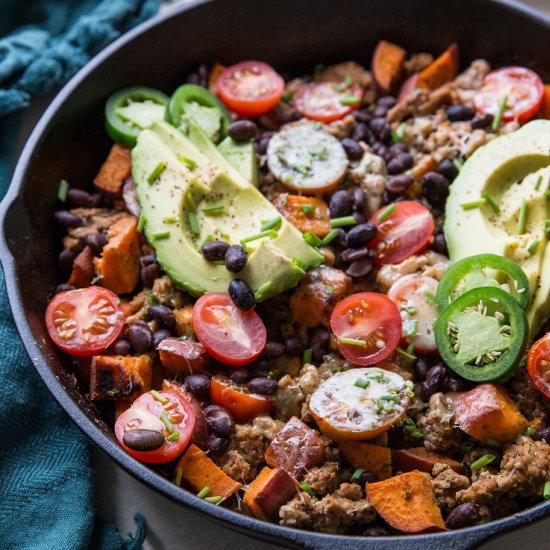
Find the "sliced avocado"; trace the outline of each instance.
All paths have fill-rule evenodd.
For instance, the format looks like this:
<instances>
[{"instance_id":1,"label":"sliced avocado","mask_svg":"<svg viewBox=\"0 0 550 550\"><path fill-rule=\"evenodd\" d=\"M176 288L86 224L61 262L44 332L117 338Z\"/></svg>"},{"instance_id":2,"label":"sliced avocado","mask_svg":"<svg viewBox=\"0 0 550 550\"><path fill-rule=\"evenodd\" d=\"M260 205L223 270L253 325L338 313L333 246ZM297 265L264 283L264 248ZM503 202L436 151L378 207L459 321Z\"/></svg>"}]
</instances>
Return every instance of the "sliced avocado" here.
<instances>
[{"instance_id":1,"label":"sliced avocado","mask_svg":"<svg viewBox=\"0 0 550 550\"><path fill-rule=\"evenodd\" d=\"M241 278L249 283L259 302L296 285L305 272L302 267L308 268L321 264L322 256L305 241L300 232L283 218L271 203L233 168L226 170L228 164L212 144L213 150L222 160L222 167L215 163L178 130L166 123L160 122L140 134L136 147L132 150L132 170L138 197L145 220L145 234L149 243L154 247L160 264L177 285L196 295L216 291L226 292L231 278ZM260 233L263 222L280 217L280 226L273 235L248 242L249 256L245 269L237 274L230 273L224 266L204 260L200 252L202 245L207 239L216 238L235 244L246 238ZM165 167L152 184L148 179L160 162ZM199 232L194 234L190 216L197 221Z\"/></svg>"},{"instance_id":2,"label":"sliced avocado","mask_svg":"<svg viewBox=\"0 0 550 550\"><path fill-rule=\"evenodd\" d=\"M520 265L529 279L533 295L533 299L526 313L529 322L531 339L536 335L541 325L550 315L550 248L547 244L546 220L550 218L550 121L536 119L515 132L495 139L477 150L461 169L460 173L451 186L446 206L446 217L444 227L450 258L455 261L481 253L492 253L508 257ZM488 196L497 204L500 212L494 212L489 203L473 208L467 207ZM525 231L521 231L519 220L524 200L526 218Z\"/></svg>"},{"instance_id":3,"label":"sliced avocado","mask_svg":"<svg viewBox=\"0 0 550 550\"><path fill-rule=\"evenodd\" d=\"M247 142L237 142L229 136L218 145L218 149L234 168L238 170L244 178L257 188L258 185L258 166L255 152L251 141Z\"/></svg>"},{"instance_id":4,"label":"sliced avocado","mask_svg":"<svg viewBox=\"0 0 550 550\"><path fill-rule=\"evenodd\" d=\"M188 102L185 107L185 111L193 120L207 135L213 142L217 142L219 140L221 128L221 119L219 109L212 107L203 106L195 102Z\"/></svg>"}]
</instances>

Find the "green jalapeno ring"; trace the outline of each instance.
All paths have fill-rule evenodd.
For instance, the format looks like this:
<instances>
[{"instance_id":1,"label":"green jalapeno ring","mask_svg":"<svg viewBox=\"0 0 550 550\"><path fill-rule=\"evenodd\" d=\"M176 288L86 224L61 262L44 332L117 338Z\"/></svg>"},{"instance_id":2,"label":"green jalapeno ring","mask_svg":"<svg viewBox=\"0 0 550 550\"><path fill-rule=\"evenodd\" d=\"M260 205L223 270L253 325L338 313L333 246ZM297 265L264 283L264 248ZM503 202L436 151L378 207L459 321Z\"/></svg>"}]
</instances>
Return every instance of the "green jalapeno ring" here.
<instances>
[{"instance_id":1,"label":"green jalapeno ring","mask_svg":"<svg viewBox=\"0 0 550 550\"><path fill-rule=\"evenodd\" d=\"M434 326L437 347L445 364L463 378L476 382L485 382L499 380L507 376L518 364L526 347L528 335L528 324L524 312L513 297L498 287L479 287L466 292L450 304L439 316Z\"/></svg>"},{"instance_id":2,"label":"green jalapeno ring","mask_svg":"<svg viewBox=\"0 0 550 550\"><path fill-rule=\"evenodd\" d=\"M481 254L466 258L455 263L450 267L439 282L436 299L439 309L443 310L462 294L474 288L489 286L499 288L499 283L495 279L486 276L481 272L487 268L502 272L515 282L516 292L513 296L522 309L527 309L531 300L531 291L528 279L521 267L508 258L492 254ZM461 284L465 287L460 288Z\"/></svg>"}]
</instances>

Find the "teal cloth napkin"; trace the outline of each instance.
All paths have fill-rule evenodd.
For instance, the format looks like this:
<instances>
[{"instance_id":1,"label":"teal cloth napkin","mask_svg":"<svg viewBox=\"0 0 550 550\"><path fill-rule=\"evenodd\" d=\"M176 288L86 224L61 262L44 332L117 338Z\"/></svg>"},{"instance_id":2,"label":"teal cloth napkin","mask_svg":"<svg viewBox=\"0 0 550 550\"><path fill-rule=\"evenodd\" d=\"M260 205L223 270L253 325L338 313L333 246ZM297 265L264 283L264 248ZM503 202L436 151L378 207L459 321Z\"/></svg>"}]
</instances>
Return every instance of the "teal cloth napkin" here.
<instances>
[{"instance_id":1,"label":"teal cloth napkin","mask_svg":"<svg viewBox=\"0 0 550 550\"><path fill-rule=\"evenodd\" d=\"M139 549L146 535L146 527L142 516L136 516L137 532L125 541L119 535L115 527L95 519L93 499L93 473L88 442L54 400L38 376L24 349L14 324L7 300L3 273L0 272L0 425L0 549L5 550ZM96 53L124 32L157 12L158 0L40 0L3 0L0 25L0 50L0 198L4 196L8 187L20 117L16 111L27 106L33 96L49 92L64 83Z\"/></svg>"}]
</instances>

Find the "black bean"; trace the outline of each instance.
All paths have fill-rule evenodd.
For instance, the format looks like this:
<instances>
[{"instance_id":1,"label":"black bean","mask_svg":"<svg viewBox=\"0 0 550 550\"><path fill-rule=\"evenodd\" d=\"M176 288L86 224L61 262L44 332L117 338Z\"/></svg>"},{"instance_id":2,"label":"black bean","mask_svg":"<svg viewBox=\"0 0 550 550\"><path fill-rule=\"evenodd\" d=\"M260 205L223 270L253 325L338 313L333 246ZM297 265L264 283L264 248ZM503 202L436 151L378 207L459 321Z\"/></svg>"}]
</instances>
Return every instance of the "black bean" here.
<instances>
[{"instance_id":1,"label":"black bean","mask_svg":"<svg viewBox=\"0 0 550 550\"><path fill-rule=\"evenodd\" d=\"M250 392L259 394L264 395L272 395L276 393L277 389L277 381L266 377L258 377L251 379L248 383L248 388Z\"/></svg>"},{"instance_id":2,"label":"black bean","mask_svg":"<svg viewBox=\"0 0 550 550\"><path fill-rule=\"evenodd\" d=\"M327 350L330 343L331 335L330 331L324 327L317 327L310 330L309 339L309 346L312 348L317 348Z\"/></svg>"},{"instance_id":3,"label":"black bean","mask_svg":"<svg viewBox=\"0 0 550 550\"><path fill-rule=\"evenodd\" d=\"M423 194L428 201L436 208L442 208L444 205L449 193L449 181L441 173L432 171L425 174L422 180Z\"/></svg>"},{"instance_id":4,"label":"black bean","mask_svg":"<svg viewBox=\"0 0 550 550\"><path fill-rule=\"evenodd\" d=\"M266 154L268 146L270 140L273 135L273 132L265 132L255 141L254 146L255 152L260 155Z\"/></svg>"},{"instance_id":5,"label":"black bean","mask_svg":"<svg viewBox=\"0 0 550 550\"><path fill-rule=\"evenodd\" d=\"M127 339L122 338L120 338L112 345L111 350L114 354L119 355L128 355L130 352L130 344Z\"/></svg>"},{"instance_id":6,"label":"black bean","mask_svg":"<svg viewBox=\"0 0 550 550\"><path fill-rule=\"evenodd\" d=\"M353 278L357 279L361 279L367 277L372 271L374 267L374 263L371 257L367 256L367 257L357 260L351 263L347 268L345 272Z\"/></svg>"},{"instance_id":7,"label":"black bean","mask_svg":"<svg viewBox=\"0 0 550 550\"><path fill-rule=\"evenodd\" d=\"M171 336L171 332L165 328L161 328L154 333L153 338L153 345L154 349L158 349L159 344L165 339Z\"/></svg>"},{"instance_id":8,"label":"black bean","mask_svg":"<svg viewBox=\"0 0 550 550\"><path fill-rule=\"evenodd\" d=\"M72 250L68 249L64 249L59 255L58 262L59 266L62 271L69 272L72 270L73 265L75 258L75 254Z\"/></svg>"},{"instance_id":9,"label":"black bean","mask_svg":"<svg viewBox=\"0 0 550 550\"><path fill-rule=\"evenodd\" d=\"M159 264L151 264L141 269L141 280L144 286L152 288L155 280L161 275L161 270Z\"/></svg>"},{"instance_id":10,"label":"black bean","mask_svg":"<svg viewBox=\"0 0 550 550\"><path fill-rule=\"evenodd\" d=\"M336 236L332 242L331 244L332 244L340 248L345 248L348 246L347 243L347 235L346 231L342 228L337 228L335 229L336 233Z\"/></svg>"},{"instance_id":11,"label":"black bean","mask_svg":"<svg viewBox=\"0 0 550 550\"><path fill-rule=\"evenodd\" d=\"M347 248L341 252L340 259L345 263L350 263L368 256L370 251L368 247L365 246L360 248Z\"/></svg>"},{"instance_id":12,"label":"black bean","mask_svg":"<svg viewBox=\"0 0 550 550\"><path fill-rule=\"evenodd\" d=\"M373 137L368 125L363 122L359 122L353 132L352 131L351 139L357 142L362 141L367 143L371 143Z\"/></svg>"},{"instance_id":13,"label":"black bean","mask_svg":"<svg viewBox=\"0 0 550 550\"><path fill-rule=\"evenodd\" d=\"M466 389L464 381L458 378L451 377L447 376L445 380L444 385L444 389L450 392L460 392Z\"/></svg>"},{"instance_id":14,"label":"black bean","mask_svg":"<svg viewBox=\"0 0 550 550\"><path fill-rule=\"evenodd\" d=\"M54 218L56 222L60 225L64 227L71 228L80 227L83 223L83 219L79 216L68 211L58 211L54 213Z\"/></svg>"},{"instance_id":15,"label":"black bean","mask_svg":"<svg viewBox=\"0 0 550 550\"><path fill-rule=\"evenodd\" d=\"M377 99L377 105L380 106L390 109L397 104L398 100L394 96L388 95L387 96L383 96Z\"/></svg>"},{"instance_id":16,"label":"black bean","mask_svg":"<svg viewBox=\"0 0 550 550\"><path fill-rule=\"evenodd\" d=\"M237 273L241 271L246 265L248 256L248 252L240 245L231 245L227 250L224 257L225 262L225 266L227 270L233 273Z\"/></svg>"},{"instance_id":17,"label":"black bean","mask_svg":"<svg viewBox=\"0 0 550 550\"><path fill-rule=\"evenodd\" d=\"M459 505L453 510L451 512L447 518L446 523L446 527L450 529L458 529L474 525L480 518L477 507L471 503L464 503Z\"/></svg>"},{"instance_id":18,"label":"black bean","mask_svg":"<svg viewBox=\"0 0 550 550\"><path fill-rule=\"evenodd\" d=\"M374 526L376 527L371 527L363 531L363 536L370 536L375 537L390 536L391 534L388 529L385 528L380 526Z\"/></svg>"},{"instance_id":19,"label":"black bean","mask_svg":"<svg viewBox=\"0 0 550 550\"><path fill-rule=\"evenodd\" d=\"M208 83L210 72L208 68L205 64L201 63L198 68L198 74L201 84L201 86L206 87L208 87Z\"/></svg>"},{"instance_id":20,"label":"black bean","mask_svg":"<svg viewBox=\"0 0 550 550\"><path fill-rule=\"evenodd\" d=\"M153 334L148 324L143 321L139 320L130 325L127 332L127 338L134 350L139 353L149 351L153 345Z\"/></svg>"},{"instance_id":21,"label":"black bean","mask_svg":"<svg viewBox=\"0 0 550 550\"><path fill-rule=\"evenodd\" d=\"M67 192L67 202L71 205L77 207L82 207L89 208L94 206L94 197L89 193L85 191L78 189L74 188L70 188Z\"/></svg>"},{"instance_id":22,"label":"black bean","mask_svg":"<svg viewBox=\"0 0 550 550\"><path fill-rule=\"evenodd\" d=\"M274 341L267 341L263 351L261 355L263 359L273 359L281 357L284 353L284 346L282 343Z\"/></svg>"},{"instance_id":23,"label":"black bean","mask_svg":"<svg viewBox=\"0 0 550 550\"><path fill-rule=\"evenodd\" d=\"M353 139L349 138L344 138L341 142L342 146L344 149L349 160L356 161L360 160L364 153L363 149L358 142Z\"/></svg>"},{"instance_id":24,"label":"black bean","mask_svg":"<svg viewBox=\"0 0 550 550\"><path fill-rule=\"evenodd\" d=\"M331 198L329 204L329 209L331 218L336 218L346 216L351 214L353 207L353 200L350 196L348 192L344 190L339 190L334 193Z\"/></svg>"},{"instance_id":25,"label":"black bean","mask_svg":"<svg viewBox=\"0 0 550 550\"><path fill-rule=\"evenodd\" d=\"M203 398L208 396L210 388L210 379L207 375L203 374L193 374L185 377L184 383L186 390L192 394L197 397Z\"/></svg>"},{"instance_id":26,"label":"black bean","mask_svg":"<svg viewBox=\"0 0 550 550\"><path fill-rule=\"evenodd\" d=\"M363 210L367 205L367 193L361 188L359 187L352 190L351 193L353 201L353 205L354 209L359 210Z\"/></svg>"},{"instance_id":27,"label":"black bean","mask_svg":"<svg viewBox=\"0 0 550 550\"><path fill-rule=\"evenodd\" d=\"M248 370L246 369L236 369L238 370L234 370L230 373L230 377L233 382L237 384L243 384L247 383L250 378L250 374Z\"/></svg>"},{"instance_id":28,"label":"black bean","mask_svg":"<svg viewBox=\"0 0 550 550\"><path fill-rule=\"evenodd\" d=\"M258 134L258 128L254 122L247 120L237 120L230 124L227 131L230 137L234 140L238 142L244 142L249 141L255 138Z\"/></svg>"},{"instance_id":29,"label":"black bean","mask_svg":"<svg viewBox=\"0 0 550 550\"><path fill-rule=\"evenodd\" d=\"M380 142L375 142L372 146L373 152L377 155L383 157L383 158L389 154L389 150L385 145Z\"/></svg>"},{"instance_id":30,"label":"black bean","mask_svg":"<svg viewBox=\"0 0 550 550\"><path fill-rule=\"evenodd\" d=\"M539 432L540 436L540 439L543 440L550 445L550 427L546 427Z\"/></svg>"},{"instance_id":31,"label":"black bean","mask_svg":"<svg viewBox=\"0 0 550 550\"><path fill-rule=\"evenodd\" d=\"M483 447L481 447L480 450L481 451L479 457L480 458L487 455L492 455L496 458L488 465L498 469L503 456L503 453L500 447L489 445Z\"/></svg>"},{"instance_id":32,"label":"black bean","mask_svg":"<svg viewBox=\"0 0 550 550\"><path fill-rule=\"evenodd\" d=\"M104 197L103 196L101 193L97 192L97 193L92 194L93 204L92 206L96 208L102 206Z\"/></svg>"},{"instance_id":33,"label":"black bean","mask_svg":"<svg viewBox=\"0 0 550 550\"><path fill-rule=\"evenodd\" d=\"M415 375L415 379L418 381L423 381L426 379L426 375L430 367L429 362L423 357L418 357L416 361L414 362L413 367Z\"/></svg>"},{"instance_id":34,"label":"black bean","mask_svg":"<svg viewBox=\"0 0 550 550\"><path fill-rule=\"evenodd\" d=\"M373 117L370 122L370 128L378 140L383 143L387 143L390 141L391 133L391 127L384 117Z\"/></svg>"},{"instance_id":35,"label":"black bean","mask_svg":"<svg viewBox=\"0 0 550 550\"><path fill-rule=\"evenodd\" d=\"M240 279L233 279L230 283L228 289L229 296L238 308L246 311L254 307L255 303L255 298L254 293L248 283Z\"/></svg>"},{"instance_id":36,"label":"black bean","mask_svg":"<svg viewBox=\"0 0 550 550\"><path fill-rule=\"evenodd\" d=\"M438 232L435 236L431 248L436 252L444 255L448 255L448 251L445 237L443 232Z\"/></svg>"},{"instance_id":37,"label":"black bean","mask_svg":"<svg viewBox=\"0 0 550 550\"><path fill-rule=\"evenodd\" d=\"M270 370L270 366L268 362L264 360L258 360L252 364L249 368L249 379L259 377L266 377Z\"/></svg>"},{"instance_id":38,"label":"black bean","mask_svg":"<svg viewBox=\"0 0 550 550\"><path fill-rule=\"evenodd\" d=\"M368 471L364 471L362 475L359 483L363 486L367 483L373 483L379 481L378 477L375 473Z\"/></svg>"},{"instance_id":39,"label":"black bean","mask_svg":"<svg viewBox=\"0 0 550 550\"><path fill-rule=\"evenodd\" d=\"M355 226L349 231L348 236L348 243L350 247L356 247L370 243L377 235L377 229L376 225L369 223L365 224L359 224Z\"/></svg>"},{"instance_id":40,"label":"black bean","mask_svg":"<svg viewBox=\"0 0 550 550\"><path fill-rule=\"evenodd\" d=\"M220 454L224 452L227 448L229 444L229 440L226 438L219 437L213 434L209 436L207 442L207 446L209 450L213 453Z\"/></svg>"},{"instance_id":41,"label":"black bean","mask_svg":"<svg viewBox=\"0 0 550 550\"><path fill-rule=\"evenodd\" d=\"M447 181L451 182L458 176L458 171L455 165L452 160L448 159L444 159L438 166L438 170L447 180Z\"/></svg>"},{"instance_id":42,"label":"black bean","mask_svg":"<svg viewBox=\"0 0 550 550\"><path fill-rule=\"evenodd\" d=\"M414 182L414 178L409 174L404 173L402 174L395 175L387 179L385 186L387 190L391 193L396 194L401 194L411 186Z\"/></svg>"},{"instance_id":43,"label":"black bean","mask_svg":"<svg viewBox=\"0 0 550 550\"><path fill-rule=\"evenodd\" d=\"M421 394L423 401L428 401L432 395L442 390L444 380L446 376L446 368L442 365L436 365L427 370L426 379L421 385Z\"/></svg>"},{"instance_id":44,"label":"black bean","mask_svg":"<svg viewBox=\"0 0 550 550\"><path fill-rule=\"evenodd\" d=\"M65 284L61 284L56 287L55 292L56 294L62 292L73 290L75 290L76 287L72 285L63 283Z\"/></svg>"},{"instance_id":45,"label":"black bean","mask_svg":"<svg viewBox=\"0 0 550 550\"><path fill-rule=\"evenodd\" d=\"M353 216L356 223L357 224L362 224L366 223L368 219L366 214L363 212L359 211L355 211L354 213L353 211Z\"/></svg>"},{"instance_id":46,"label":"black bean","mask_svg":"<svg viewBox=\"0 0 550 550\"><path fill-rule=\"evenodd\" d=\"M102 231L97 233L90 234L85 237L85 244L91 248L95 255L100 254L104 247L107 242L107 237Z\"/></svg>"},{"instance_id":47,"label":"black bean","mask_svg":"<svg viewBox=\"0 0 550 550\"><path fill-rule=\"evenodd\" d=\"M144 267L154 264L158 264L157 257L153 254L149 255L143 256L140 259L141 265Z\"/></svg>"},{"instance_id":48,"label":"black bean","mask_svg":"<svg viewBox=\"0 0 550 550\"><path fill-rule=\"evenodd\" d=\"M466 105L455 104L450 106L447 110L447 118L452 122L464 121L471 120L475 115L475 111L473 108Z\"/></svg>"},{"instance_id":49,"label":"black bean","mask_svg":"<svg viewBox=\"0 0 550 550\"><path fill-rule=\"evenodd\" d=\"M378 117L386 117L388 110L388 108L382 105L377 105L379 106L375 107L372 113L373 118Z\"/></svg>"},{"instance_id":50,"label":"black bean","mask_svg":"<svg viewBox=\"0 0 550 550\"><path fill-rule=\"evenodd\" d=\"M217 240L213 240L203 244L201 252L203 257L208 261L217 261L224 260L226 252L230 247L229 243L222 241Z\"/></svg>"},{"instance_id":51,"label":"black bean","mask_svg":"<svg viewBox=\"0 0 550 550\"><path fill-rule=\"evenodd\" d=\"M357 122L362 123L368 123L372 117L372 116L371 112L366 109L362 109L353 112L353 116Z\"/></svg>"},{"instance_id":52,"label":"black bean","mask_svg":"<svg viewBox=\"0 0 550 550\"><path fill-rule=\"evenodd\" d=\"M292 335L287 337L286 338L284 344L285 349L286 353L292 356L299 357L303 356L304 346L302 340L298 336Z\"/></svg>"},{"instance_id":53,"label":"black bean","mask_svg":"<svg viewBox=\"0 0 550 550\"><path fill-rule=\"evenodd\" d=\"M123 443L129 448L136 451L149 451L157 449L163 446L165 440L163 435L160 431L148 429L134 429L126 432L123 437Z\"/></svg>"},{"instance_id":54,"label":"black bean","mask_svg":"<svg viewBox=\"0 0 550 550\"><path fill-rule=\"evenodd\" d=\"M403 153L409 153L409 150L408 146L404 143L398 142L400 143L395 143L389 147L388 151L391 158L396 157Z\"/></svg>"},{"instance_id":55,"label":"black bean","mask_svg":"<svg viewBox=\"0 0 550 550\"><path fill-rule=\"evenodd\" d=\"M489 113L485 114L481 114L474 117L471 121L471 127L473 130L478 129L483 129L491 125L494 119L493 115Z\"/></svg>"},{"instance_id":56,"label":"black bean","mask_svg":"<svg viewBox=\"0 0 550 550\"><path fill-rule=\"evenodd\" d=\"M215 407L209 406L204 411L207 424L211 431L215 433L217 436L226 438L231 435L235 427L235 423L228 411L221 407Z\"/></svg>"},{"instance_id":57,"label":"black bean","mask_svg":"<svg viewBox=\"0 0 550 550\"><path fill-rule=\"evenodd\" d=\"M408 153L400 153L399 156L390 159L387 165L387 170L388 174L392 175L399 174L411 168L413 164L413 160L412 156Z\"/></svg>"},{"instance_id":58,"label":"black bean","mask_svg":"<svg viewBox=\"0 0 550 550\"><path fill-rule=\"evenodd\" d=\"M176 319L171 309L165 306L161 305L152 305L148 307L148 314L151 318L156 320L169 330L174 330L176 326Z\"/></svg>"}]
</instances>

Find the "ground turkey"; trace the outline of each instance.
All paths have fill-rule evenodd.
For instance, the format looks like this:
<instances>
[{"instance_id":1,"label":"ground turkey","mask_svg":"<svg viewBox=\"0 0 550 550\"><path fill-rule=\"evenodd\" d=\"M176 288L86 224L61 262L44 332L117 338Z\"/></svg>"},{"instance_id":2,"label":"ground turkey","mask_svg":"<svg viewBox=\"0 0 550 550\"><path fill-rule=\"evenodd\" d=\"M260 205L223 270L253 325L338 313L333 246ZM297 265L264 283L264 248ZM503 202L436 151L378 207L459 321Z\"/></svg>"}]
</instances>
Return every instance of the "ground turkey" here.
<instances>
[{"instance_id":1,"label":"ground turkey","mask_svg":"<svg viewBox=\"0 0 550 550\"><path fill-rule=\"evenodd\" d=\"M276 397L277 404L276 409L276 415L278 419L286 421L293 416L302 417L302 409L307 397L313 393L319 384L319 376L317 368L311 364L305 364L297 377L292 377L288 375L283 376L279 381Z\"/></svg>"},{"instance_id":2,"label":"ground turkey","mask_svg":"<svg viewBox=\"0 0 550 550\"><path fill-rule=\"evenodd\" d=\"M310 496L304 492L299 493L295 498L281 508L279 512L281 525L298 528L308 528L314 531L328 533L345 533L352 527L360 527L375 520L376 514L360 486L356 484L343 483L335 492L327 495L320 499Z\"/></svg>"},{"instance_id":3,"label":"ground turkey","mask_svg":"<svg viewBox=\"0 0 550 550\"><path fill-rule=\"evenodd\" d=\"M514 376L509 383L510 393L511 397L517 404L522 414L531 419L543 416L547 410L545 407L543 399L541 395L534 387L525 368L521 367L516 369Z\"/></svg>"},{"instance_id":4,"label":"ground turkey","mask_svg":"<svg viewBox=\"0 0 550 550\"><path fill-rule=\"evenodd\" d=\"M454 509L458 504L456 497L456 493L460 490L467 489L470 485L469 479L465 476L457 473L448 465L439 463L434 466L432 473L435 500L441 509L448 512Z\"/></svg>"}]
</instances>

